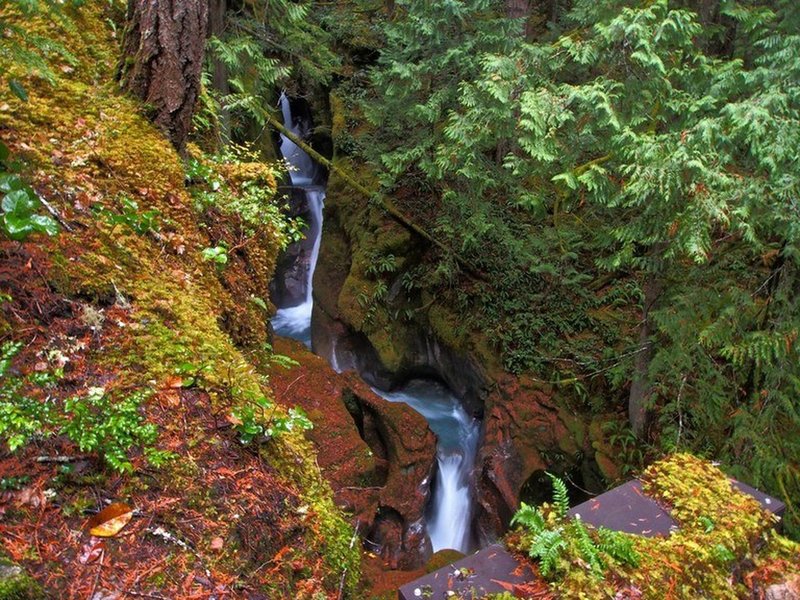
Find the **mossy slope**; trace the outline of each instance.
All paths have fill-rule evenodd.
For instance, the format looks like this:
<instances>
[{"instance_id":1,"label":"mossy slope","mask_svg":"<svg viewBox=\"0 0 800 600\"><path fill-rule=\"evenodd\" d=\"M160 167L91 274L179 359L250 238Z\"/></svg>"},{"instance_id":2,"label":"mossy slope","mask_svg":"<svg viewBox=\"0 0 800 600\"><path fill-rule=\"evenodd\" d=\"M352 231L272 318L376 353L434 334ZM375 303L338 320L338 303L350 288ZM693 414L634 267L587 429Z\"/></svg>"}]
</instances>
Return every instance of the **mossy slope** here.
<instances>
[{"instance_id":1,"label":"mossy slope","mask_svg":"<svg viewBox=\"0 0 800 600\"><path fill-rule=\"evenodd\" d=\"M131 502L153 507L152 519L171 523L176 538L191 539L206 526L225 539L231 550L202 562L234 591L262 586L263 593L297 598L338 594L341 573L347 572L344 589L352 590L358 578L358 552L351 545L351 531L332 502L331 491L318 472L311 447L301 434L289 433L248 450L239 445L229 422L232 409L260 396L273 397L264 369L271 357L264 305L251 299L268 297L267 285L279 247L277 234L266 229L246 248L234 253L224 271L201 259L201 249L217 244L235 224L227 226L225 215L198 214L185 187L183 164L163 136L146 119L143 106L120 94L113 78L118 51L112 23L120 16L107 7L85 6L73 18L74 27L27 20L24 25L61 41L78 60L54 65L58 81L50 86L11 65L1 65L24 84L31 98L25 104L4 90L0 93L0 126L5 141L23 165L23 176L56 208L66 226L56 238L2 243L3 260L29 255L42 290L34 292L32 278L7 276L3 291L14 298L3 310L4 333L28 344L17 365L23 372L59 351L70 366L55 395L80 393L92 385L119 390L147 389L156 392L144 408L147 418L161 425L161 445L180 454L177 460L159 470L118 477L91 462L92 480L104 498L117 493ZM265 471L260 484L284 490L282 504L273 507L276 531L292 544L253 555L244 547L226 497L260 492L237 488L243 475L224 474L229 486L223 496L208 495L204 478L211 470L238 463ZM58 598L76 585L74 567L46 565L47 550L18 542L15 556L38 578L46 578ZM0 457L3 473L28 472L43 485L56 471L28 463L36 453L54 451L48 446ZM136 201L139 213L156 210L158 227L137 233L129 226L112 223L100 214L123 214L126 199ZM147 573L148 590L169 595L187 592L178 572L166 568ZM194 534L170 515L182 505L164 511L151 495L156 491L165 497L181 498L195 510ZM204 549L161 544L162 559L194 570ZM47 521L64 530L80 531L82 515L46 503ZM20 532L37 516L15 495L19 507L2 517ZM63 310L45 316L23 300L38 293L51 294ZM65 539L62 554L78 564L81 536ZM72 500L87 496L73 480L59 491ZM136 550L123 545L116 550L125 554L129 568L137 569ZM118 572L104 571L102 582L122 578ZM258 520L259 514L237 514L237 518ZM255 500L240 506L263 507ZM135 455L134 464L143 468L143 460ZM56 441L62 451L76 451ZM238 173L230 173L233 187Z\"/></svg>"}]
</instances>

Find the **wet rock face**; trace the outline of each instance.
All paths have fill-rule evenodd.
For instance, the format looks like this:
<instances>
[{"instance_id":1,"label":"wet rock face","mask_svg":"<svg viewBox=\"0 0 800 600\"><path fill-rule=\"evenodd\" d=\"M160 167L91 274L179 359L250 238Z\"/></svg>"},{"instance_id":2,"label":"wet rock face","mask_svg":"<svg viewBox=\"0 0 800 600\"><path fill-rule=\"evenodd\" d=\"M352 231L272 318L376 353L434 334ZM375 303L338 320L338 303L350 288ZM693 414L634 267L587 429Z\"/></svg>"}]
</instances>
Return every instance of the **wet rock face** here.
<instances>
[{"instance_id":1,"label":"wet rock face","mask_svg":"<svg viewBox=\"0 0 800 600\"><path fill-rule=\"evenodd\" d=\"M307 276L310 265L313 244L313 240L306 238L290 245L281 255L278 260L274 276L270 285L270 296L274 304L279 308L294 306L302 303L306 296ZM309 224L311 217L311 213L306 195L302 189L288 186L279 188L278 194L287 196L287 215L293 218L300 218Z\"/></svg>"},{"instance_id":2,"label":"wet rock face","mask_svg":"<svg viewBox=\"0 0 800 600\"><path fill-rule=\"evenodd\" d=\"M278 337L275 346L276 352L293 358L301 364L289 370L281 369L272 374L271 380L278 400L304 408L315 425L308 435L317 448L320 468L334 490L336 502L354 515L359 531L373 549L393 568L413 569L423 565L431 553L431 546L423 525L424 512L428 502L435 463L436 439L421 416L406 405L389 402L378 396L353 372L338 374L321 358L311 353L300 343Z\"/></svg>"},{"instance_id":3,"label":"wet rock face","mask_svg":"<svg viewBox=\"0 0 800 600\"><path fill-rule=\"evenodd\" d=\"M360 295L369 297L376 278L368 274L371 257L392 254L397 269L385 280L388 286L387 303L392 303L403 273L413 268L423 257L419 239L409 237L381 213L373 211L364 199L357 197L333 174L329 183L321 251L314 282L314 311L312 321L312 345L316 353L334 360L340 369L355 369L366 381L387 390L413 377L434 376L444 381L465 403L467 411L484 421L472 486L477 505L473 529L481 544L495 539L505 531L523 493L529 493L538 470L569 471L581 466L582 457L595 455L581 420L560 407L551 390L504 372L490 348L480 348L480 340L459 338L451 333L459 319L447 306L437 305L435 298L420 299L411 321L392 317L387 310L378 310L372 323L366 320L364 303L357 300ZM381 534L389 540L391 527L384 523ZM591 479L592 473L580 471L584 482Z\"/></svg>"},{"instance_id":4,"label":"wet rock face","mask_svg":"<svg viewBox=\"0 0 800 600\"><path fill-rule=\"evenodd\" d=\"M528 479L538 472L550 469L561 470L574 465L581 451L566 423L568 416L556 406L550 393L528 380L507 375L498 379L496 389L487 397L484 425L484 437L477 461L476 483L478 504L477 526L479 538L487 542L505 530L519 503L521 490ZM552 464L555 458L561 464Z\"/></svg>"},{"instance_id":5,"label":"wet rock face","mask_svg":"<svg viewBox=\"0 0 800 600\"><path fill-rule=\"evenodd\" d=\"M328 302L334 295L330 288L335 285L335 277L315 277L313 318L312 322L312 347L316 353L335 361L341 370L351 369L359 373L364 380L381 389L391 389L411 379L429 377L440 379L463 401L468 412L477 418L482 418L484 402L491 381L478 363L466 354L455 351L440 343L430 331L409 327L395 333L396 349L400 356L392 369L384 364L371 339L365 335L352 329L342 318L335 304Z\"/></svg>"}]
</instances>

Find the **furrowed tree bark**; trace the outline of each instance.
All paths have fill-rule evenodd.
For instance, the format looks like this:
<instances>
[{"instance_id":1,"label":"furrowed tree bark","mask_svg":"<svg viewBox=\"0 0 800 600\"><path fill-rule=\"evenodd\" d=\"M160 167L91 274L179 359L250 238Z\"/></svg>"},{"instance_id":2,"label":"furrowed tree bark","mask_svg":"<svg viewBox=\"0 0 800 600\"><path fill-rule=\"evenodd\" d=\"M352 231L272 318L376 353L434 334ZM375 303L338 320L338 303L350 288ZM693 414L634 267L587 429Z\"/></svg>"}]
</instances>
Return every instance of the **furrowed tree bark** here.
<instances>
[{"instance_id":1,"label":"furrowed tree bark","mask_svg":"<svg viewBox=\"0 0 800 600\"><path fill-rule=\"evenodd\" d=\"M514 19L526 19L523 29L523 35L526 39L529 35L529 24L527 21L531 14L531 5L530 0L506 0L505 3L507 17Z\"/></svg>"},{"instance_id":2,"label":"furrowed tree bark","mask_svg":"<svg viewBox=\"0 0 800 600\"><path fill-rule=\"evenodd\" d=\"M506 6L506 13L509 18L527 18L530 14L531 7L530 6L530 0L506 0L505 4Z\"/></svg>"},{"instance_id":3,"label":"furrowed tree bark","mask_svg":"<svg viewBox=\"0 0 800 600\"><path fill-rule=\"evenodd\" d=\"M122 88L144 101L152 109L151 118L170 140L179 152L183 153L191 124L191 120L200 90L200 82L208 23L208 0L129 0L123 46L123 62L120 68L119 77Z\"/></svg>"}]
</instances>

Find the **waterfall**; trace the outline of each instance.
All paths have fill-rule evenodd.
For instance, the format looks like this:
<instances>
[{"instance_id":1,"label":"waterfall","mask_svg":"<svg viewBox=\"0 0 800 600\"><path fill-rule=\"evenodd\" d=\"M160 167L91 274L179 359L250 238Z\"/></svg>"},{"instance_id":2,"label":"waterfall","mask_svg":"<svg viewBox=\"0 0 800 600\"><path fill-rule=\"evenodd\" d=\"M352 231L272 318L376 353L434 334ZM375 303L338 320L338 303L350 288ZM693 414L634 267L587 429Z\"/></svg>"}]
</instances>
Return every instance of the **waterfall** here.
<instances>
[{"instance_id":1,"label":"waterfall","mask_svg":"<svg viewBox=\"0 0 800 600\"><path fill-rule=\"evenodd\" d=\"M473 551L475 544L471 530L473 503L470 484L480 431L479 423L467 414L458 398L446 387L438 382L426 380L412 380L399 390L390 392L374 390L389 401L406 403L426 418L431 429L437 436L438 475L433 485L434 493L428 510L427 527L434 551L450 548L465 552ZM305 297L299 305L280 308L271 322L277 335L294 338L311 347L311 328L313 277L320 249L323 218L324 188L314 184L315 164L308 154L282 134L280 151L290 167L290 175L293 187L303 190L311 215L307 237L312 243L306 276ZM300 137L304 136L303 124L293 120L289 99L283 93L280 100L284 123L287 129ZM334 338L331 350L331 367L339 373L341 367Z\"/></svg>"},{"instance_id":2,"label":"waterfall","mask_svg":"<svg viewBox=\"0 0 800 600\"><path fill-rule=\"evenodd\" d=\"M313 185L313 177L316 170L316 165L309 155L281 132L280 136L281 140L280 152L291 168L289 172L293 185L297 187ZM282 93L280 99L284 127L301 139L307 133L300 122L295 122L292 115L290 102L286 94Z\"/></svg>"},{"instance_id":3,"label":"waterfall","mask_svg":"<svg viewBox=\"0 0 800 600\"><path fill-rule=\"evenodd\" d=\"M271 322L277 334L302 341L306 346L311 347L311 317L313 306L312 294L313 290L313 276L319 254L321 238L325 192L322 186L314 185L314 176L317 167L309 155L282 133L280 151L290 167L289 173L293 187L303 190L311 214L306 235L312 242L305 283L305 298L301 303L295 306L280 308ZM282 94L280 100L284 124L288 130L300 137L305 133L301 124L294 121L288 96Z\"/></svg>"},{"instance_id":4,"label":"waterfall","mask_svg":"<svg viewBox=\"0 0 800 600\"><path fill-rule=\"evenodd\" d=\"M454 549L465 553L473 550L475 545L471 530L473 500L470 485L480 430L479 423L468 415L459 399L446 387L438 382L418 379L409 381L403 388L392 392L373 390L389 401L406 403L426 418L431 429L438 437L437 454L438 472L433 487L434 491L427 520L427 529L434 551L445 549Z\"/></svg>"}]
</instances>

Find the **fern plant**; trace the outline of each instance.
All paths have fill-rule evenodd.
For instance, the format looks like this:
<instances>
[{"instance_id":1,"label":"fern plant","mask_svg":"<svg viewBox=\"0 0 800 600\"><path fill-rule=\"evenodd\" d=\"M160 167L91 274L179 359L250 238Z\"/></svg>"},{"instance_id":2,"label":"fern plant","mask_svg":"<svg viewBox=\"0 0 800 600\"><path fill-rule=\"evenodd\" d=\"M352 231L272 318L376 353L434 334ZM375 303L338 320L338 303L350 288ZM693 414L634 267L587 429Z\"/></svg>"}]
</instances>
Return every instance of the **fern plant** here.
<instances>
[{"instance_id":1,"label":"fern plant","mask_svg":"<svg viewBox=\"0 0 800 600\"><path fill-rule=\"evenodd\" d=\"M81 451L95 453L114 469L121 472L131 472L134 468L130 458L132 451L138 447L151 465L159 466L172 457L171 453L159 450L155 446L157 439L157 427L147 421L140 411L141 406L150 395L150 391L138 391L122 396L110 394L102 388L90 388L86 395L69 397L62 402L51 396L56 383L62 374L60 370L18 376L11 368L12 361L22 348L20 342L5 342L0 348L0 437L12 452L18 450L33 439L54 436L64 436L76 444Z\"/></svg>"},{"instance_id":2,"label":"fern plant","mask_svg":"<svg viewBox=\"0 0 800 600\"><path fill-rule=\"evenodd\" d=\"M604 528L589 529L579 517L568 518L569 503L567 486L560 478L548 473L553 489L553 504L546 503L540 507L533 507L523 502L511 521L511 525L519 525L522 529L522 546L531 558L538 561L541 576L554 580L576 565L583 565L593 577L602 577L608 566L614 562L634 566L638 566L639 558L630 536Z\"/></svg>"},{"instance_id":3,"label":"fern plant","mask_svg":"<svg viewBox=\"0 0 800 600\"><path fill-rule=\"evenodd\" d=\"M64 46L49 36L40 34L25 25L33 18L45 18L51 22L57 22L62 28L73 28L74 24L65 12L65 7L82 5L82 0L74 0L67 2L56 0L9 0L3 3L3 12L0 16L0 30L4 31L0 39L0 74L7 80L10 91L22 102L28 102L28 93L17 77L23 74L34 73L41 79L52 85L56 78L51 64L55 56L73 66L78 61Z\"/></svg>"}]
</instances>

